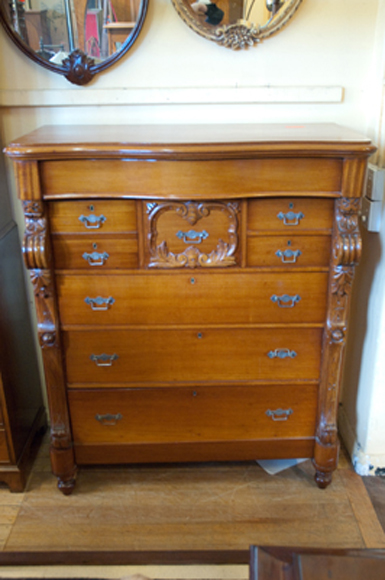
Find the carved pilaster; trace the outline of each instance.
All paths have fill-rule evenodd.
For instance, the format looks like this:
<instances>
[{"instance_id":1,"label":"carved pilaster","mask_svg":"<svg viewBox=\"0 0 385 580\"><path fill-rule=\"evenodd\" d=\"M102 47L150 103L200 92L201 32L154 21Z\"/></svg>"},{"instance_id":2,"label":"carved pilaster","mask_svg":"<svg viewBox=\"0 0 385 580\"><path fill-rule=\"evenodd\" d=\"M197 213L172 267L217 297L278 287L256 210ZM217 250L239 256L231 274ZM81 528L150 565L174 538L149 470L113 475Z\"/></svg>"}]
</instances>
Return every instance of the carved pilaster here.
<instances>
[{"instance_id":1,"label":"carved pilaster","mask_svg":"<svg viewBox=\"0 0 385 580\"><path fill-rule=\"evenodd\" d=\"M43 201L25 200L23 204L26 226L23 243L23 253L25 264L29 271L33 287L37 314L39 343L42 349L46 381L49 387L48 391L51 425L51 454L53 470L59 480L58 487L66 494L70 493L74 486L76 470L74 459L66 395L66 387L60 342L57 307L52 271L50 245Z\"/></svg>"},{"instance_id":2,"label":"carved pilaster","mask_svg":"<svg viewBox=\"0 0 385 580\"><path fill-rule=\"evenodd\" d=\"M319 419L316 437L316 446L314 463L316 468L316 481L320 487L325 487L330 483L332 472L337 465L338 457L337 417L338 403L338 396L341 379L342 365L346 342L347 322L349 310L351 291L355 268L360 259L362 246L358 223L358 215L361 200L356 198L341 198L336 201L335 208L335 223L333 239L329 286L327 320L323 343L323 361L321 371L319 406Z\"/></svg>"}]
</instances>

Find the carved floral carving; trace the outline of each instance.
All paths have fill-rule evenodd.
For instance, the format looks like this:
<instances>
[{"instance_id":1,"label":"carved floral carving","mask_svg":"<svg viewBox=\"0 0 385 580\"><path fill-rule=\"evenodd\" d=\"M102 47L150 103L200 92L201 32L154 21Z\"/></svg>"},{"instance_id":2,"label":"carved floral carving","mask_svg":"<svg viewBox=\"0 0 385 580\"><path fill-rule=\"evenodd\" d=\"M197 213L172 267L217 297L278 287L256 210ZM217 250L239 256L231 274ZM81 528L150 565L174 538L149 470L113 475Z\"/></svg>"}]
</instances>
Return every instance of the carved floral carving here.
<instances>
[{"instance_id":1,"label":"carved floral carving","mask_svg":"<svg viewBox=\"0 0 385 580\"><path fill-rule=\"evenodd\" d=\"M64 59L62 63L65 72L65 76L72 84L83 85L89 82L95 74L91 69L95 64L94 60L90 58L80 50L77 49L69 54L68 58Z\"/></svg>"},{"instance_id":2,"label":"carved floral carving","mask_svg":"<svg viewBox=\"0 0 385 580\"><path fill-rule=\"evenodd\" d=\"M182 254L174 254L168 250L167 244L165 241L157 248L156 253L150 265L161 268L186 267L194 268L199 266L204 267L218 267L231 266L235 264L235 260L234 256L230 254L229 244L219 240L217 248L209 254L201 253L195 246L189 246Z\"/></svg>"},{"instance_id":3,"label":"carved floral carving","mask_svg":"<svg viewBox=\"0 0 385 580\"><path fill-rule=\"evenodd\" d=\"M164 268L226 267L236 265L236 251L238 247L238 220L239 204L235 202L173 202L157 203L151 202L147 204L148 225L149 231L148 236L150 257L149 262L150 267ZM200 248L193 244L189 246L182 252L177 254L170 251L166 240L162 240L158 245L158 220L167 211L173 211L188 222L190 226L194 226L198 221L208 216L215 211L221 211L227 216L229 225L227 230L228 242L219 239L215 248L209 253L202 252Z\"/></svg>"},{"instance_id":4,"label":"carved floral carving","mask_svg":"<svg viewBox=\"0 0 385 580\"><path fill-rule=\"evenodd\" d=\"M49 288L51 285L52 276L50 270L41 270L35 269L30 271L30 275L31 281L33 285L34 291L35 296L39 298L49 298Z\"/></svg>"},{"instance_id":5,"label":"carved floral carving","mask_svg":"<svg viewBox=\"0 0 385 580\"><path fill-rule=\"evenodd\" d=\"M236 50L250 47L260 42L260 27L256 27L252 26L248 23L242 24L235 24L219 28L215 32L218 43L228 48Z\"/></svg>"}]
</instances>

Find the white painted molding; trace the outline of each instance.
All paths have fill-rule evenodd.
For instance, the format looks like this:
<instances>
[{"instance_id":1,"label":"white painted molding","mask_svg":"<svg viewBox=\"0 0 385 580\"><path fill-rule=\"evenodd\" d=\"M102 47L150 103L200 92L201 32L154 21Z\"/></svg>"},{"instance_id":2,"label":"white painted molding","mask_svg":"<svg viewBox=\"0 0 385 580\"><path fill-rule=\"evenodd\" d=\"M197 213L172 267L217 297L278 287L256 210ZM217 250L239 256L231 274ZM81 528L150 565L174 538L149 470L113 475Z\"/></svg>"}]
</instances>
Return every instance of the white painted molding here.
<instances>
[{"instance_id":1,"label":"white painted molding","mask_svg":"<svg viewBox=\"0 0 385 580\"><path fill-rule=\"evenodd\" d=\"M82 88L29 90L25 89L0 90L0 107L53 107L86 106L150 105L207 104L298 104L308 103L329 104L341 103L343 99L343 87L335 86L304 86L302 87L285 87L201 88L144 88L92 89Z\"/></svg>"},{"instance_id":2,"label":"white painted molding","mask_svg":"<svg viewBox=\"0 0 385 580\"><path fill-rule=\"evenodd\" d=\"M374 476L381 472L381 474L385 473L385 454L376 454L376 455L364 453L346 414L342 405L339 409L339 415L338 419L339 425L339 431L352 462L355 472L362 476Z\"/></svg>"}]
</instances>

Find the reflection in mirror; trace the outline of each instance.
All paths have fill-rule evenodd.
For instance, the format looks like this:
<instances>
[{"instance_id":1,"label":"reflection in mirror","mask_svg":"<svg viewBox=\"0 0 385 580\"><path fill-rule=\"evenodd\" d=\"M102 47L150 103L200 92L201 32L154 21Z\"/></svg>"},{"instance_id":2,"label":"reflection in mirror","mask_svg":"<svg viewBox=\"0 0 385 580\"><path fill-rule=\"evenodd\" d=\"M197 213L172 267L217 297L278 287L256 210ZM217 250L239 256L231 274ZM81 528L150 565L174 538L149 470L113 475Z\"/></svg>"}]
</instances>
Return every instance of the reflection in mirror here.
<instances>
[{"instance_id":1,"label":"reflection in mirror","mask_svg":"<svg viewBox=\"0 0 385 580\"><path fill-rule=\"evenodd\" d=\"M281 29L293 15L303 0L172 0L176 10L189 27L199 34L222 45L235 49L251 46L257 43Z\"/></svg>"},{"instance_id":2,"label":"reflection in mirror","mask_svg":"<svg viewBox=\"0 0 385 580\"><path fill-rule=\"evenodd\" d=\"M142 26L146 12L148 0L0 0L0 17L7 32L21 49L32 58L47 68L63 74L72 82L83 84L91 79L93 75L113 63L127 51L135 40Z\"/></svg>"}]
</instances>

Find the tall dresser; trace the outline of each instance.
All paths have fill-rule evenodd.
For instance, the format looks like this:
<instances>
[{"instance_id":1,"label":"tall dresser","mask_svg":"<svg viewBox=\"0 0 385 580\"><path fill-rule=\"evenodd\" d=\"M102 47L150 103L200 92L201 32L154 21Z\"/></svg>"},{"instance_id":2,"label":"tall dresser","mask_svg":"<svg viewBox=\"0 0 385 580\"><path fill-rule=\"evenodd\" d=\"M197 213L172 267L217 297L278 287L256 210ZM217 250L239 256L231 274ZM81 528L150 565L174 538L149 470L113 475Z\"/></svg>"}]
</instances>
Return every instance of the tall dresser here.
<instances>
[{"instance_id":1,"label":"tall dresser","mask_svg":"<svg viewBox=\"0 0 385 580\"><path fill-rule=\"evenodd\" d=\"M12 492L20 492L24 490L31 463L31 446L36 432L45 425L45 417L35 343L26 290L26 283L21 254L18 229L12 217L5 174L4 160L0 152L0 482L6 483Z\"/></svg>"},{"instance_id":2,"label":"tall dresser","mask_svg":"<svg viewBox=\"0 0 385 580\"><path fill-rule=\"evenodd\" d=\"M297 457L313 457L316 483L323 488L329 484L338 459L337 410L352 280L361 251L358 217L367 159L374 150L368 139L336 125L259 125L255 126L76 126L43 127L9 145L5 152L13 159L26 221L24 256L35 290L39 334L45 366L51 421L51 466L65 495L74 489L77 465L96 464L242 460Z\"/></svg>"}]
</instances>

